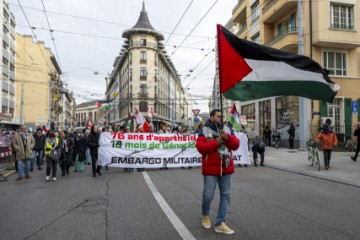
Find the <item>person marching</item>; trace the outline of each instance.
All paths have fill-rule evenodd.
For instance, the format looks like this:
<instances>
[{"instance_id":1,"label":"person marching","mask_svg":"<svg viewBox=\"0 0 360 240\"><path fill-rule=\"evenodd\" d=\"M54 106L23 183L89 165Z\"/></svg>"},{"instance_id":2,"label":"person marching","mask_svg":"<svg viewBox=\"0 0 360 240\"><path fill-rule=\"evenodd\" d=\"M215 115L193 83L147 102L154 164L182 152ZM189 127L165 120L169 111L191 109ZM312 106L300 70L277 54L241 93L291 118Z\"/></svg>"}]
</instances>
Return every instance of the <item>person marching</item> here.
<instances>
[{"instance_id":1,"label":"person marching","mask_svg":"<svg viewBox=\"0 0 360 240\"><path fill-rule=\"evenodd\" d=\"M324 124L322 128L315 141L316 143L320 141L322 141L322 148L324 156L324 162L325 168L327 171L330 167L331 153L333 149L338 143L338 141L335 133L330 129L329 125L325 124Z\"/></svg>"},{"instance_id":2,"label":"person marching","mask_svg":"<svg viewBox=\"0 0 360 240\"><path fill-rule=\"evenodd\" d=\"M357 157L359 153L360 147L360 122L358 122L356 126L357 127L354 132L354 136L358 137L357 138L357 145L355 155L356 156L350 158L354 161L358 160L357 159Z\"/></svg>"},{"instance_id":3,"label":"person marching","mask_svg":"<svg viewBox=\"0 0 360 240\"><path fill-rule=\"evenodd\" d=\"M38 166L38 170L42 170L42 162L43 152L45 147L46 137L43 133L43 129L41 128L37 128L36 131L33 136L35 141L35 145L33 149L34 161L36 160L37 166ZM32 164L33 166L33 163Z\"/></svg>"},{"instance_id":4,"label":"person marching","mask_svg":"<svg viewBox=\"0 0 360 240\"><path fill-rule=\"evenodd\" d=\"M214 196L216 185L219 185L220 195L220 201L215 224L215 232L227 234L234 234L234 230L230 229L225 223L228 208L230 204L231 190L231 178L234 171L234 161L232 157L231 150L235 150L239 148L239 140L227 127L223 127L227 130L221 130L222 117L220 109L213 109L210 114L210 118L205 124L205 128L200 132L196 141L196 148L202 156L202 175L203 173L204 186L202 198L202 226L207 229L211 228L210 213L210 206Z\"/></svg>"},{"instance_id":5,"label":"person marching","mask_svg":"<svg viewBox=\"0 0 360 240\"><path fill-rule=\"evenodd\" d=\"M271 131L268 126L266 126L263 132L263 135L266 146L271 146Z\"/></svg>"},{"instance_id":6,"label":"person marching","mask_svg":"<svg viewBox=\"0 0 360 240\"><path fill-rule=\"evenodd\" d=\"M61 139L61 148L62 154L60 158L60 165L62 172L62 176L65 176L65 174L69 174L69 171L71 164L72 155L71 150L73 146L73 144L72 140L67 132L59 131L59 135Z\"/></svg>"},{"instance_id":7,"label":"person marching","mask_svg":"<svg viewBox=\"0 0 360 240\"><path fill-rule=\"evenodd\" d=\"M61 151L60 138L58 138L56 137L54 132L50 132L47 139L46 140L45 148L46 166L46 181L49 181L50 179L50 174L52 169L52 179L53 181L57 181L56 175L57 171L57 167L59 159L54 159L50 158L50 155L53 150Z\"/></svg>"},{"instance_id":8,"label":"person marching","mask_svg":"<svg viewBox=\"0 0 360 240\"><path fill-rule=\"evenodd\" d=\"M101 171L102 165L101 167L98 163L98 152L100 135L98 131L98 126L94 125L91 127L91 131L90 134L88 138L89 139L88 143L89 145L92 163L92 169L93 177L96 177L96 173L97 174L101 176L102 175Z\"/></svg>"},{"instance_id":9,"label":"person marching","mask_svg":"<svg viewBox=\"0 0 360 240\"><path fill-rule=\"evenodd\" d=\"M26 125L22 125L20 129L20 133L17 133L14 138L12 143L12 147L13 147L16 153L16 158L18 169L18 176L15 181L19 181L23 179L24 177L28 179L32 178L29 174L30 168L30 164L31 160L33 157L33 152L32 152L34 145L35 147L35 142L34 138L32 134L27 133L27 129Z\"/></svg>"}]
</instances>

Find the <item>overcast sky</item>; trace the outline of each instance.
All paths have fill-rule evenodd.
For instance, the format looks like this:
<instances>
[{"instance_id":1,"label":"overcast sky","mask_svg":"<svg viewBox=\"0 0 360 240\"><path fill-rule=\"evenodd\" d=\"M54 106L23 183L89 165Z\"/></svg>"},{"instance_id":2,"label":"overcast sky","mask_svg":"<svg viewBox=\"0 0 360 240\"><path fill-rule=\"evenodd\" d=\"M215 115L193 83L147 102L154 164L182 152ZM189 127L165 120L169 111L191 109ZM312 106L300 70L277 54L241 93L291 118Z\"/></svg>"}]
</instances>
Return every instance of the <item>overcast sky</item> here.
<instances>
[{"instance_id":1,"label":"overcast sky","mask_svg":"<svg viewBox=\"0 0 360 240\"><path fill-rule=\"evenodd\" d=\"M56 57L61 67L63 73L62 78L68 85L68 89L75 93L78 104L87 100L79 97L79 95L94 99L104 98L105 84L105 76L112 71L115 58L119 53L123 43L122 32L135 24L139 16L142 6L142 0L43 0L51 29L52 29L58 55ZM182 79L183 86L189 88L188 93L209 96L211 92L215 70L215 55L212 50L215 44L216 24L219 23L224 25L231 17L232 8L235 4L233 0L145 0L146 8L150 21L154 28L164 34L167 50L170 56L176 50L171 58ZM31 25L36 28L34 32L39 40L44 41L46 46L52 49L55 55L55 48L51 38L48 24L41 0L19 0ZM15 30L21 34L32 34L28 24L17 0L8 0L11 10L15 16L17 25ZM175 46L179 45L204 16L215 2L214 6L178 50ZM208 111L207 100L195 100L200 105L194 105L204 111ZM191 2L190 7L174 33L169 39L170 34Z\"/></svg>"}]
</instances>

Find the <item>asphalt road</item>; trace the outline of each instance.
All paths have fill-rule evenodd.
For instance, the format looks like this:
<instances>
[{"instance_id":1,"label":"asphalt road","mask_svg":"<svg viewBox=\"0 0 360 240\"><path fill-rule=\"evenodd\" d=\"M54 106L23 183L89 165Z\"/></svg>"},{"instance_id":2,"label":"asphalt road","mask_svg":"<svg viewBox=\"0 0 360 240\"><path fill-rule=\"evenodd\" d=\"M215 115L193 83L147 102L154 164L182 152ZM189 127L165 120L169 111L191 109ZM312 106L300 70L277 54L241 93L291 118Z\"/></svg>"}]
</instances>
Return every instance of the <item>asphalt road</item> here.
<instances>
[{"instance_id":1,"label":"asphalt road","mask_svg":"<svg viewBox=\"0 0 360 240\"><path fill-rule=\"evenodd\" d=\"M360 217L360 188L320 179L265 167L238 168L233 176L232 197L227 222L235 231L235 235L227 236L215 233L213 229L203 229L201 225L201 199L203 182L200 168L191 169L151 170L146 172L158 191L155 198L142 173L137 172L126 174L120 169L105 170L103 177L91 178L90 167L89 165L83 173L71 172L69 176L59 177L57 182L45 182L44 171L34 171L32 179L17 183L13 182L16 176L8 177L9 181L0 183L0 239L8 240L17 239L74 239L78 240L107 239L184 239L172 222L183 224L185 229L196 239L295 239L340 239L360 239L359 221ZM170 210L176 215L178 222L165 214L157 201L159 197L165 200ZM214 222L219 198L218 191L212 205L211 218Z\"/></svg>"}]
</instances>

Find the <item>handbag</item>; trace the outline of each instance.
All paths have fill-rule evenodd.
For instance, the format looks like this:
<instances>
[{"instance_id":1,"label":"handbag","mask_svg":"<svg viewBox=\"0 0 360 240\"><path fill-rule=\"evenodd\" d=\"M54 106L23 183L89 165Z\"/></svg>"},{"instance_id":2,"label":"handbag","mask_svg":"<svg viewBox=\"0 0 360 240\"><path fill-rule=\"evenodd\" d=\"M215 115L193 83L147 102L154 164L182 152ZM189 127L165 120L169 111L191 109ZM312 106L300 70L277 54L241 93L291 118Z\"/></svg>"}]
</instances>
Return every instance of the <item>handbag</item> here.
<instances>
[{"instance_id":1,"label":"handbag","mask_svg":"<svg viewBox=\"0 0 360 240\"><path fill-rule=\"evenodd\" d=\"M59 161L61 154L61 150L59 149L55 149L51 151L49 156L50 158L51 159L55 161Z\"/></svg>"}]
</instances>

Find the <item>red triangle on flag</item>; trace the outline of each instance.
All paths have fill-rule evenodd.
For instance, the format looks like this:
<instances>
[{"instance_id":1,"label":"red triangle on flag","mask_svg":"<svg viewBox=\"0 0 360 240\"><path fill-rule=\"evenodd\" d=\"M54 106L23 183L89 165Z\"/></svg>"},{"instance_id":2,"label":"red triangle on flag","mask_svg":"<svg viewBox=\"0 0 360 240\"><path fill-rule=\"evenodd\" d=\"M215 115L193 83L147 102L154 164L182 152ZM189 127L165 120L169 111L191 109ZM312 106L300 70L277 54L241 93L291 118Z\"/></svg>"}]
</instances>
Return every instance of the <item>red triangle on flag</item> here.
<instances>
[{"instance_id":1,"label":"red triangle on flag","mask_svg":"<svg viewBox=\"0 0 360 240\"><path fill-rule=\"evenodd\" d=\"M218 56L219 72L219 76L220 92L223 93L227 91L233 87L240 82L243 78L249 74L252 70L243 57L237 52L233 48L229 43L225 37L222 31L222 26L217 24L218 36L217 34L218 40Z\"/></svg>"}]
</instances>

